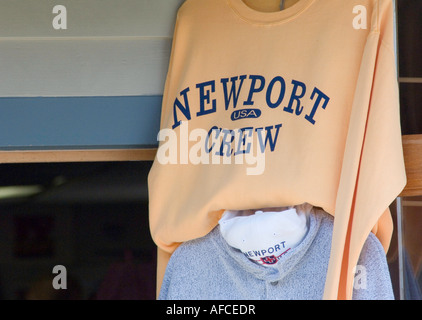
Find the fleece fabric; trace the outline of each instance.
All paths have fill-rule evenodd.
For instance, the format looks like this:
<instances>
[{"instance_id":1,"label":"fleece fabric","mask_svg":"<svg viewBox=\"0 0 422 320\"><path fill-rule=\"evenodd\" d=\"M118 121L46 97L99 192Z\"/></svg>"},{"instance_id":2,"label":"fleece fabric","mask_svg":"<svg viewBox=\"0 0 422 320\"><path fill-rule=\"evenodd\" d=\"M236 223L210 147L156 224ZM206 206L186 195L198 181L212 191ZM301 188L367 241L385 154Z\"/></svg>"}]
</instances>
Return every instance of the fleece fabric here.
<instances>
[{"instance_id":1,"label":"fleece fabric","mask_svg":"<svg viewBox=\"0 0 422 320\"><path fill-rule=\"evenodd\" d=\"M282 256L275 266L267 267L254 263L239 250L229 246L222 236L219 225L204 237L184 243L174 252L169 262L164 278L159 298L165 300L309 300L322 300L330 251L333 223L333 217L317 209L310 217L309 232L299 245ZM389 271L383 248L376 236L371 233L367 239L355 271L356 275L353 292L353 300L390 300L394 299Z\"/></svg>"}]
</instances>

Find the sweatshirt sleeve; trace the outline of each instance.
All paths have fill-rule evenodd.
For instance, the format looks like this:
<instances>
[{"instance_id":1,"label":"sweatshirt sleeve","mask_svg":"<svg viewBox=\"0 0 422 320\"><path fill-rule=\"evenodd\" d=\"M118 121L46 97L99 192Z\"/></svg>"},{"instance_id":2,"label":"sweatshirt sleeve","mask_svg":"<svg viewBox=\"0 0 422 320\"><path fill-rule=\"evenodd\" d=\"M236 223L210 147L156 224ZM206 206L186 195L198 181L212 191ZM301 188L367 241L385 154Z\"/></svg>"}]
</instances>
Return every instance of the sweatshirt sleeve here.
<instances>
[{"instance_id":1,"label":"sweatshirt sleeve","mask_svg":"<svg viewBox=\"0 0 422 320\"><path fill-rule=\"evenodd\" d=\"M164 272L162 283L161 281L159 289L157 292L157 299L160 300L168 300L168 292L170 283L170 279L173 271L173 268L171 264L169 263L167 266L165 273Z\"/></svg>"},{"instance_id":2,"label":"sweatshirt sleeve","mask_svg":"<svg viewBox=\"0 0 422 320\"><path fill-rule=\"evenodd\" d=\"M385 250L389 247L392 231L392 222L388 207L400 193L406 184L406 176L403 155L400 119L399 98L396 61L394 50L393 5L392 0L381 0L377 2L379 6L374 12L373 22L375 26L368 38L363 57L353 104L340 182L337 197L333 236L332 257L330 261L325 295L326 299L351 299L353 283L353 272L364 244L371 230L375 231Z\"/></svg>"}]
</instances>

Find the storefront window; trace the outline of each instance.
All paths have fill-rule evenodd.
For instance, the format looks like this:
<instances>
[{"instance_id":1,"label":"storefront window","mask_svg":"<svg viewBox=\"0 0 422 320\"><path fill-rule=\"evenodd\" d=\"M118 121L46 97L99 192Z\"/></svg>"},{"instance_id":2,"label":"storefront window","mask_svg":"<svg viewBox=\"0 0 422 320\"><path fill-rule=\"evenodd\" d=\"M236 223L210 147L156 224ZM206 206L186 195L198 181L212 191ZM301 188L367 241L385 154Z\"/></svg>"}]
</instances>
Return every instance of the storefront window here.
<instances>
[{"instance_id":1,"label":"storefront window","mask_svg":"<svg viewBox=\"0 0 422 320\"><path fill-rule=\"evenodd\" d=\"M402 133L406 136L412 136L416 139L422 135L422 61L419 56L422 49L422 39L420 35L422 31L422 1L396 0L397 17L398 61L401 107L401 115ZM395 201L391 207L395 224L395 228L388 256L388 260L396 299L407 300L422 300L421 290L422 286L422 246L420 245L422 238L422 192L412 191L412 196L406 194ZM412 187L415 187L414 179L420 184L422 179L415 176L414 168L422 167L420 159L412 160L412 176L407 175L412 179ZM420 175L422 170L416 170ZM418 151L419 157L422 152ZM421 190L420 186L416 189Z\"/></svg>"},{"instance_id":2,"label":"storefront window","mask_svg":"<svg viewBox=\"0 0 422 320\"><path fill-rule=\"evenodd\" d=\"M388 260L396 299L405 300L422 300L422 247L420 244L421 240L422 222L422 196L416 197L408 197L398 198L392 209L393 215L396 224L393 238L390 249L388 253Z\"/></svg>"}]
</instances>

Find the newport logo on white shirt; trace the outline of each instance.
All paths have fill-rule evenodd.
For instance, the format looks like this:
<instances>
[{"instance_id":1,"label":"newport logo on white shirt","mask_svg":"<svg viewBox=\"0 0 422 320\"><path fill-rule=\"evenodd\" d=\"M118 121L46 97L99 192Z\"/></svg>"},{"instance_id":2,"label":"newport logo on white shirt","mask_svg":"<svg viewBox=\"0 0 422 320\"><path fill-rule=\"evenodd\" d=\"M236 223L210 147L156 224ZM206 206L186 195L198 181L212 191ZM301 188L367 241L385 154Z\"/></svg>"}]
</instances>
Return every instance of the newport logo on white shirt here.
<instances>
[{"instance_id":1,"label":"newport logo on white shirt","mask_svg":"<svg viewBox=\"0 0 422 320\"><path fill-rule=\"evenodd\" d=\"M267 265L272 265L277 263L282 256L292 249L290 247L286 249L286 241L282 241L274 245L265 249L257 250L242 251L245 256L254 261L260 264Z\"/></svg>"},{"instance_id":2,"label":"newport logo on white shirt","mask_svg":"<svg viewBox=\"0 0 422 320\"><path fill-rule=\"evenodd\" d=\"M298 211L294 208L287 209L281 208L264 209L256 211L252 210L240 211L226 210L219 222L221 234L230 246L240 250L246 257L260 264L267 266L276 264L279 260L284 255L299 244L307 234L308 228L307 217L311 206L305 207Z\"/></svg>"}]
</instances>

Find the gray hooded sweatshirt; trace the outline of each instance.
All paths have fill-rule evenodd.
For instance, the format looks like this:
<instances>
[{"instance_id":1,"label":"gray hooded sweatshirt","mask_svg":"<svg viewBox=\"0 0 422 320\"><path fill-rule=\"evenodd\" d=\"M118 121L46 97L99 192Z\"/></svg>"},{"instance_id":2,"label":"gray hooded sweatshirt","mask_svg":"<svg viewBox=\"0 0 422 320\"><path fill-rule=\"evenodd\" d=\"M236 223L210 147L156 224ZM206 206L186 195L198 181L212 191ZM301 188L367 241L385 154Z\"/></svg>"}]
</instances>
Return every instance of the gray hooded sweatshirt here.
<instances>
[{"instance_id":1,"label":"gray hooded sweatshirt","mask_svg":"<svg viewBox=\"0 0 422 320\"><path fill-rule=\"evenodd\" d=\"M288 252L273 266L263 266L252 261L239 250L228 245L217 226L208 234L201 238L185 242L177 248L169 260L162 284L159 296L159 300L319 300L323 297L325 281L330 253L333 224L333 217L321 210L315 210L309 219L309 229L305 237L300 244ZM362 250L356 270L353 293L353 300L393 300L394 296L385 251L375 235L371 233L368 237Z\"/></svg>"}]
</instances>

